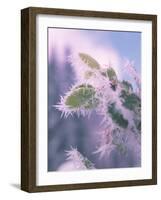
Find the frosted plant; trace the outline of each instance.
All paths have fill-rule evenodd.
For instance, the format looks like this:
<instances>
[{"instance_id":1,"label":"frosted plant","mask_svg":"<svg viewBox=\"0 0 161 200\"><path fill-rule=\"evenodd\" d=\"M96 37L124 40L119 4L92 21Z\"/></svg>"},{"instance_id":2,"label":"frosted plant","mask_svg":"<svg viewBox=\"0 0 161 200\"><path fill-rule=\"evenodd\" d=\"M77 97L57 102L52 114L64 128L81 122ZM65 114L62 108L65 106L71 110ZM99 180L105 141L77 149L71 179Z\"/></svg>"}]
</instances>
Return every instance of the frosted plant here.
<instances>
[{"instance_id":1,"label":"frosted plant","mask_svg":"<svg viewBox=\"0 0 161 200\"><path fill-rule=\"evenodd\" d=\"M134 62L133 61L131 62L128 60L126 60L125 63L125 68L129 73L136 83L137 89L136 88L136 92L140 97L141 93L141 82L140 77L136 71L136 69L134 67Z\"/></svg>"},{"instance_id":2,"label":"frosted plant","mask_svg":"<svg viewBox=\"0 0 161 200\"><path fill-rule=\"evenodd\" d=\"M79 116L81 115L90 117L93 111L102 117L101 123L99 125L99 129L98 134L99 138L98 145L93 153L98 154L100 159L105 156L109 156L114 149L126 156L128 152L127 144L128 142L128 138L132 135L140 147L141 121L141 105L140 92L141 94L140 80L139 76L131 63L126 63L126 67L129 73L132 77L136 83L138 90L134 91L133 86L130 82L126 80L120 81L115 71L112 66L106 65L102 66L92 57L86 53L80 52L80 53L71 55L68 60L71 64L74 72L76 76L75 84L69 88L68 92L61 97L60 102L56 105L54 105L58 110L62 112L62 116L67 117L75 113ZM88 168L85 164L86 159L75 149L71 149L67 154L68 159L72 159L76 163L82 164L81 168Z\"/></svg>"},{"instance_id":3,"label":"frosted plant","mask_svg":"<svg viewBox=\"0 0 161 200\"><path fill-rule=\"evenodd\" d=\"M65 162L61 165L59 167L57 170L60 171L65 171L82 170L91 169L95 169L94 164L85 157L75 148L71 147L71 149L67 151L65 151L66 155L66 157L67 157Z\"/></svg>"},{"instance_id":4,"label":"frosted plant","mask_svg":"<svg viewBox=\"0 0 161 200\"><path fill-rule=\"evenodd\" d=\"M85 157L75 148L71 147L71 149L67 151L66 152L67 157L67 161L72 161L72 163L73 163L76 170L92 169L95 169L94 164Z\"/></svg>"}]
</instances>

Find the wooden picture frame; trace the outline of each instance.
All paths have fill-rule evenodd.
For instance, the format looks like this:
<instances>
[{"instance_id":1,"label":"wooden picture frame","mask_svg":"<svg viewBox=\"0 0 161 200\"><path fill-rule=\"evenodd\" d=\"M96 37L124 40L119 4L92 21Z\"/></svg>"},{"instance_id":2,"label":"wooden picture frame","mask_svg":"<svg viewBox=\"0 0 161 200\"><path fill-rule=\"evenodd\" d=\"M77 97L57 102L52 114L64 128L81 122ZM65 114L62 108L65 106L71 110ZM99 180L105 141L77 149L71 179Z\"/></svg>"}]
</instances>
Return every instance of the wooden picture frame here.
<instances>
[{"instance_id":1,"label":"wooden picture frame","mask_svg":"<svg viewBox=\"0 0 161 200\"><path fill-rule=\"evenodd\" d=\"M155 15L140 14L124 13L102 12L94 11L72 10L59 9L49 8L42 8L30 7L22 10L21 13L21 189L28 192L39 192L52 191L65 190L88 189L97 188L120 187L127 186L148 185L152 185L157 184L157 16ZM103 20L110 19L121 20L119 19L125 20L146 21L152 24L152 70L152 117L151 115L152 123L152 131L151 129L152 137L152 167L151 165L152 174L151 178L145 179L109 181L77 183L65 184L41 185L37 185L36 181L37 179L37 172L36 163L37 157L36 153L37 145L37 136L36 132L37 126L36 112L37 104L37 68L36 57L37 53L36 46L36 40L37 36L36 29L36 19L38 15L53 16L51 15L67 17L65 16L84 18L90 18Z\"/></svg>"}]
</instances>

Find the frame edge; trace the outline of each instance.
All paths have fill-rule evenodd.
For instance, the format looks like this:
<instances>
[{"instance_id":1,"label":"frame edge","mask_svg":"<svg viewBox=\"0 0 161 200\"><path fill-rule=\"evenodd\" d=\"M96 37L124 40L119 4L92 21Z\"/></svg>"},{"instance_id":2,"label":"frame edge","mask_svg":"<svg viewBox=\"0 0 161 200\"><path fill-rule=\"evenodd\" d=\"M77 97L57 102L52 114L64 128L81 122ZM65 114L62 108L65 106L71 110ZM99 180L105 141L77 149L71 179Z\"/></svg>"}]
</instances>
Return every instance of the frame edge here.
<instances>
[{"instance_id":1,"label":"frame edge","mask_svg":"<svg viewBox=\"0 0 161 200\"><path fill-rule=\"evenodd\" d=\"M36 66L36 39L35 35L36 31L36 14L32 13L30 8L26 8L21 10L21 189L28 192L32 192L36 185Z\"/></svg>"},{"instance_id":2,"label":"frame edge","mask_svg":"<svg viewBox=\"0 0 161 200\"><path fill-rule=\"evenodd\" d=\"M154 15L152 21L152 98L152 133L153 137L152 138L152 176L153 182L156 186L157 182L157 15Z\"/></svg>"},{"instance_id":3,"label":"frame edge","mask_svg":"<svg viewBox=\"0 0 161 200\"><path fill-rule=\"evenodd\" d=\"M29 94L29 72L28 68L29 64L29 18L29 9L25 9L21 10L21 189L28 192L29 188L29 155L28 151L29 147L29 140L28 136L29 128L29 106L28 102Z\"/></svg>"}]
</instances>

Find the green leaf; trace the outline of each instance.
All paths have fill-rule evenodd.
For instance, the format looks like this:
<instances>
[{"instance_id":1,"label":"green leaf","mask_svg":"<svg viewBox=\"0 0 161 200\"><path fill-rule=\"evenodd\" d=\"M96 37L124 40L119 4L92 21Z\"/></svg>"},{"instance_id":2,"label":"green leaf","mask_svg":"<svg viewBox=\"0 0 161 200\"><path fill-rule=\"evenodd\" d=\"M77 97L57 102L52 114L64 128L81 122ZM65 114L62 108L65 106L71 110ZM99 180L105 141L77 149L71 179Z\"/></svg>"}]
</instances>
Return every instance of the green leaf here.
<instances>
[{"instance_id":1,"label":"green leaf","mask_svg":"<svg viewBox=\"0 0 161 200\"><path fill-rule=\"evenodd\" d=\"M65 104L72 108L78 108L83 107L89 109L95 108L98 104L98 99L97 99L93 96L95 96L95 89L90 85L81 85L77 87L72 91L72 92L66 99L66 100Z\"/></svg>"},{"instance_id":2,"label":"green leaf","mask_svg":"<svg viewBox=\"0 0 161 200\"><path fill-rule=\"evenodd\" d=\"M124 117L121 112L122 111L120 111L116 108L115 103L113 103L108 106L108 111L110 114L113 121L121 127L123 128L127 128L128 124L128 120L124 118Z\"/></svg>"},{"instance_id":3,"label":"green leaf","mask_svg":"<svg viewBox=\"0 0 161 200\"><path fill-rule=\"evenodd\" d=\"M136 126L139 131L141 131L141 121L136 122L138 121L134 122L136 123Z\"/></svg>"},{"instance_id":4,"label":"green leaf","mask_svg":"<svg viewBox=\"0 0 161 200\"><path fill-rule=\"evenodd\" d=\"M87 158L84 158L83 162L87 169L94 169L95 168L93 163Z\"/></svg>"},{"instance_id":5,"label":"green leaf","mask_svg":"<svg viewBox=\"0 0 161 200\"><path fill-rule=\"evenodd\" d=\"M89 100L86 104L85 106L84 104L84 108L89 109L96 108L99 103L99 100L96 98L93 98L89 99Z\"/></svg>"},{"instance_id":6,"label":"green leaf","mask_svg":"<svg viewBox=\"0 0 161 200\"><path fill-rule=\"evenodd\" d=\"M103 72L101 72L102 75L106 77L108 77L108 78L110 81L111 88L115 91L117 87L118 81L117 76L113 68L112 67L108 67L110 68L107 68L107 70Z\"/></svg>"},{"instance_id":7,"label":"green leaf","mask_svg":"<svg viewBox=\"0 0 161 200\"><path fill-rule=\"evenodd\" d=\"M112 67L108 67L110 68L107 68L107 74L110 81L116 81L117 80L117 76L113 68Z\"/></svg>"},{"instance_id":8,"label":"green leaf","mask_svg":"<svg viewBox=\"0 0 161 200\"><path fill-rule=\"evenodd\" d=\"M134 119L134 122L136 127L140 132L141 130L141 119Z\"/></svg>"},{"instance_id":9,"label":"green leaf","mask_svg":"<svg viewBox=\"0 0 161 200\"><path fill-rule=\"evenodd\" d=\"M130 110L134 111L134 112L141 108L141 101L140 97L139 97L135 94L133 93L129 94L124 90L123 89L120 96L122 99L123 106Z\"/></svg>"},{"instance_id":10,"label":"green leaf","mask_svg":"<svg viewBox=\"0 0 161 200\"><path fill-rule=\"evenodd\" d=\"M130 83L127 81L124 80L120 83L122 87L127 93L131 93L133 91L133 87L132 87L131 83Z\"/></svg>"},{"instance_id":11,"label":"green leaf","mask_svg":"<svg viewBox=\"0 0 161 200\"><path fill-rule=\"evenodd\" d=\"M117 76L116 73L112 67L108 67L110 68L107 68L107 70L103 72L101 72L102 75L109 78L110 81L115 80L117 80Z\"/></svg>"},{"instance_id":12,"label":"green leaf","mask_svg":"<svg viewBox=\"0 0 161 200\"><path fill-rule=\"evenodd\" d=\"M84 63L88 65L88 67L92 68L93 69L100 69L100 65L94 58L87 54L83 53L79 53L79 55L81 59Z\"/></svg>"}]
</instances>

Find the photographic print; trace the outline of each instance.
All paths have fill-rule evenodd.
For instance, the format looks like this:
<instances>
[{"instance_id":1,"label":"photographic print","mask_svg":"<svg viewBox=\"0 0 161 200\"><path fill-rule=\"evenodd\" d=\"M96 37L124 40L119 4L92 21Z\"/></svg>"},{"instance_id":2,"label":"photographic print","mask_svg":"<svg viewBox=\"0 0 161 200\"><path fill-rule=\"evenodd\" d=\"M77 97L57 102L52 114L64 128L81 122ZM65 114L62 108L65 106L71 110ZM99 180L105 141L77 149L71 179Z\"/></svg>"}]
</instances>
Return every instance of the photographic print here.
<instances>
[{"instance_id":1,"label":"photographic print","mask_svg":"<svg viewBox=\"0 0 161 200\"><path fill-rule=\"evenodd\" d=\"M38 8L30 7L21 10L21 189L28 192L40 192L64 190L89 189L143 185L152 185L157 184L157 19L156 15L129 13L74 10L49 8Z\"/></svg>"},{"instance_id":2,"label":"photographic print","mask_svg":"<svg viewBox=\"0 0 161 200\"><path fill-rule=\"evenodd\" d=\"M63 171L90 170L114 168L120 168L141 167L141 32L101 30L79 29L60 28L48 27L48 171Z\"/></svg>"}]
</instances>

